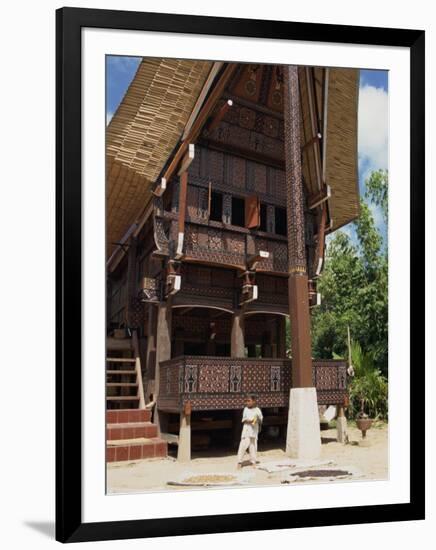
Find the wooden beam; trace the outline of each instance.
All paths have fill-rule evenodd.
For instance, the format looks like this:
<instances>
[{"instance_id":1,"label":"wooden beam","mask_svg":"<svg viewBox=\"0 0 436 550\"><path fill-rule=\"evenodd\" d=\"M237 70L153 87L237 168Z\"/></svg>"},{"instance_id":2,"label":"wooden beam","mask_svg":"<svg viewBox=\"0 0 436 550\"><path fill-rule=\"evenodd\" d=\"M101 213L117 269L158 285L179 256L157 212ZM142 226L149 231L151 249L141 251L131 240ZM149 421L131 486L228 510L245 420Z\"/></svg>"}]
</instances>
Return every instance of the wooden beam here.
<instances>
[{"instance_id":1,"label":"wooden beam","mask_svg":"<svg viewBox=\"0 0 436 550\"><path fill-rule=\"evenodd\" d=\"M165 191L167 187L167 181L165 178L161 178L161 180L157 187L152 191L153 194L158 197L162 196Z\"/></svg>"},{"instance_id":2,"label":"wooden beam","mask_svg":"<svg viewBox=\"0 0 436 550\"><path fill-rule=\"evenodd\" d=\"M212 67L207 78L205 83L195 104L187 123L181 140L185 140L189 134L189 132L199 112L209 90L218 73L222 67L224 63L222 62L215 62Z\"/></svg>"},{"instance_id":3,"label":"wooden beam","mask_svg":"<svg viewBox=\"0 0 436 550\"><path fill-rule=\"evenodd\" d=\"M322 189L318 192L308 197L308 203L309 209L312 209L318 206L331 198L331 189L329 185L324 185Z\"/></svg>"},{"instance_id":4,"label":"wooden beam","mask_svg":"<svg viewBox=\"0 0 436 550\"><path fill-rule=\"evenodd\" d=\"M319 218L318 231L318 240L316 249L315 264L315 272L317 276L321 273L324 258L325 238L325 229L327 213L327 209L325 205L322 206Z\"/></svg>"},{"instance_id":5,"label":"wooden beam","mask_svg":"<svg viewBox=\"0 0 436 550\"><path fill-rule=\"evenodd\" d=\"M176 258L181 258L183 254L184 234L186 211L187 192L188 178L188 172L186 171L181 174L180 180L179 201L178 231L178 236L176 254Z\"/></svg>"},{"instance_id":6,"label":"wooden beam","mask_svg":"<svg viewBox=\"0 0 436 550\"><path fill-rule=\"evenodd\" d=\"M178 172L179 177L182 173L187 171L195 156L195 148L194 144L189 143L188 149L181 163L180 167L178 171ZM164 179L166 178L161 178Z\"/></svg>"},{"instance_id":7,"label":"wooden beam","mask_svg":"<svg viewBox=\"0 0 436 550\"><path fill-rule=\"evenodd\" d=\"M208 133L212 133L215 129L220 123L228 111L233 105L233 101L229 98L222 106L215 115L212 120L207 127L207 129Z\"/></svg>"},{"instance_id":8,"label":"wooden beam","mask_svg":"<svg viewBox=\"0 0 436 550\"><path fill-rule=\"evenodd\" d=\"M320 133L317 127L318 123L315 113L314 93L313 73L312 68L306 67L305 71L306 75L307 93L308 95L309 111L311 126L312 138L316 138L312 142L313 151L315 160L315 166L318 190L319 188L321 190L323 184L321 158L319 139L316 139Z\"/></svg>"}]
</instances>

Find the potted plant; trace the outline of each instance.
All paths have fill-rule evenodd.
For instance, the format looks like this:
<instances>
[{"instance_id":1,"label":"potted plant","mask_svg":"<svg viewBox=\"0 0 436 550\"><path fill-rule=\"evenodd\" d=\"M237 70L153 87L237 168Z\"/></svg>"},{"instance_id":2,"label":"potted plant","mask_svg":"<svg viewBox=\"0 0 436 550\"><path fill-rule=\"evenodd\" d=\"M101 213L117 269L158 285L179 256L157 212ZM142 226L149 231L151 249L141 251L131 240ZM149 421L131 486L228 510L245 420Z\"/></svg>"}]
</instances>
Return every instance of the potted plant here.
<instances>
[{"instance_id":1,"label":"potted plant","mask_svg":"<svg viewBox=\"0 0 436 550\"><path fill-rule=\"evenodd\" d=\"M362 435L362 439L365 439L367 430L371 428L375 418L377 418L386 405L387 399L387 380L375 366L374 357L372 353L368 352L363 352L358 342L353 342L351 346L351 355L354 373L353 379L350 385L350 397L355 413L356 424Z\"/></svg>"}]
</instances>

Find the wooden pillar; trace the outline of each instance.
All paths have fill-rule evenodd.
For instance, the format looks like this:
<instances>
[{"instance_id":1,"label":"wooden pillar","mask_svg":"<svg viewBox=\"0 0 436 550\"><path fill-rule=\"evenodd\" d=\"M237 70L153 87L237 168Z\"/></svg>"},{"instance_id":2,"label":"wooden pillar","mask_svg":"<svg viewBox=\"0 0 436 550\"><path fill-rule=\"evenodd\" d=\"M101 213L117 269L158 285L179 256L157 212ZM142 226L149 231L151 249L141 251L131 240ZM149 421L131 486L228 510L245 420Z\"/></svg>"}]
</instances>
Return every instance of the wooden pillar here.
<instances>
[{"instance_id":1,"label":"wooden pillar","mask_svg":"<svg viewBox=\"0 0 436 550\"><path fill-rule=\"evenodd\" d=\"M286 317L282 316L277 317L277 357L281 359L286 358Z\"/></svg>"},{"instance_id":2,"label":"wooden pillar","mask_svg":"<svg viewBox=\"0 0 436 550\"><path fill-rule=\"evenodd\" d=\"M155 379L155 395L157 399L159 395L160 375L160 363L171 358L171 338L172 312L170 299L168 301L159 303L157 310L156 352ZM155 422L157 423L159 433L165 432L167 429L167 422L168 418L167 414L161 411L160 412L156 404Z\"/></svg>"},{"instance_id":3,"label":"wooden pillar","mask_svg":"<svg viewBox=\"0 0 436 550\"><path fill-rule=\"evenodd\" d=\"M305 232L304 199L301 161L300 110L298 66L287 66L283 69L285 74L284 101L285 140L286 188L287 220L289 288L289 302L291 325L293 387L312 387L312 379L311 342L307 268L305 244Z\"/></svg>"},{"instance_id":4,"label":"wooden pillar","mask_svg":"<svg viewBox=\"0 0 436 550\"><path fill-rule=\"evenodd\" d=\"M301 164L300 107L298 66L286 66L284 70L284 100L286 187L289 286L289 302L291 326L292 364L292 387L290 392L286 447L286 454L293 458L315 459L319 457L321 450L320 426L316 391L312 383L311 343L307 267L305 240L304 196Z\"/></svg>"},{"instance_id":5,"label":"wooden pillar","mask_svg":"<svg viewBox=\"0 0 436 550\"><path fill-rule=\"evenodd\" d=\"M125 316L127 325L131 327L133 323L132 308L132 301L136 294L136 261L137 243L137 239L132 237L129 243L128 256L127 277L126 300L126 312Z\"/></svg>"},{"instance_id":6,"label":"wooden pillar","mask_svg":"<svg viewBox=\"0 0 436 550\"><path fill-rule=\"evenodd\" d=\"M245 357L245 348L244 325L244 318L242 310L236 310L232 317L231 338L231 357Z\"/></svg>"},{"instance_id":7,"label":"wooden pillar","mask_svg":"<svg viewBox=\"0 0 436 550\"><path fill-rule=\"evenodd\" d=\"M245 357L245 346L244 323L243 310L236 310L232 317L231 336L231 357L240 358ZM241 428L242 410L236 410L233 412L232 427L232 444L233 448L237 447L241 434Z\"/></svg>"},{"instance_id":8,"label":"wooden pillar","mask_svg":"<svg viewBox=\"0 0 436 550\"><path fill-rule=\"evenodd\" d=\"M155 374L156 346L157 317L157 307L152 304L148 304L147 338L146 360L146 364L147 378L154 378Z\"/></svg>"}]
</instances>

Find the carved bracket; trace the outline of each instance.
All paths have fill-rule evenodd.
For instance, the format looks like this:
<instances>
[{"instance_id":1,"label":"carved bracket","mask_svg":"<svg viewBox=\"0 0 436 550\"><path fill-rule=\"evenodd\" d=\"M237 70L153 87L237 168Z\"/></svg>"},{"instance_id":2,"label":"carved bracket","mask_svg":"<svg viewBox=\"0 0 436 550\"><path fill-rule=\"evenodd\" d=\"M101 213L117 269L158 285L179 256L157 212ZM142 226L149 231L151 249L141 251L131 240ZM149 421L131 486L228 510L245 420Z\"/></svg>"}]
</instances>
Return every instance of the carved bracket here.
<instances>
[{"instance_id":1,"label":"carved bracket","mask_svg":"<svg viewBox=\"0 0 436 550\"><path fill-rule=\"evenodd\" d=\"M248 270L243 273L244 280L242 288L242 292L240 305L248 304L258 298L258 287L255 283L255 279L256 273L255 271Z\"/></svg>"},{"instance_id":2,"label":"carved bracket","mask_svg":"<svg viewBox=\"0 0 436 550\"><path fill-rule=\"evenodd\" d=\"M168 264L166 280L165 289L165 297L167 298L172 295L176 294L181 288L181 262L174 260L169 260Z\"/></svg>"},{"instance_id":3,"label":"carved bracket","mask_svg":"<svg viewBox=\"0 0 436 550\"><path fill-rule=\"evenodd\" d=\"M160 278L156 277L143 277L142 287L140 293L140 301L147 303L157 303L161 301L162 295L162 287Z\"/></svg>"},{"instance_id":4,"label":"carved bracket","mask_svg":"<svg viewBox=\"0 0 436 550\"><path fill-rule=\"evenodd\" d=\"M163 204L162 197L154 197L153 210L154 210L153 217L153 232L155 244L157 249L154 253L156 255L162 255L167 256L169 253L169 240L167 235L165 231L164 220L162 217L163 211Z\"/></svg>"}]
</instances>

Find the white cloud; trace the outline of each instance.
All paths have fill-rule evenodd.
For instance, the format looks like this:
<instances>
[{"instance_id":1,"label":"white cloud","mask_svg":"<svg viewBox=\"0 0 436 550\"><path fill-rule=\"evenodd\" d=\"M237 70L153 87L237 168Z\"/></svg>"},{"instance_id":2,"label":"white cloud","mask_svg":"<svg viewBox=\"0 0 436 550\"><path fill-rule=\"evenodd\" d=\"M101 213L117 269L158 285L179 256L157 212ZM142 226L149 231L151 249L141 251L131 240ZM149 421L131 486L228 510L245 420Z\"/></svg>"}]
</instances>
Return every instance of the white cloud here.
<instances>
[{"instance_id":1,"label":"white cloud","mask_svg":"<svg viewBox=\"0 0 436 550\"><path fill-rule=\"evenodd\" d=\"M111 112L107 112L106 117L106 124L107 126L110 122L113 116L113 113Z\"/></svg>"},{"instance_id":2,"label":"white cloud","mask_svg":"<svg viewBox=\"0 0 436 550\"><path fill-rule=\"evenodd\" d=\"M369 166L367 170L388 169L388 95L386 91L381 88L366 85L360 88L359 97L358 124L358 142L359 160Z\"/></svg>"}]
</instances>

